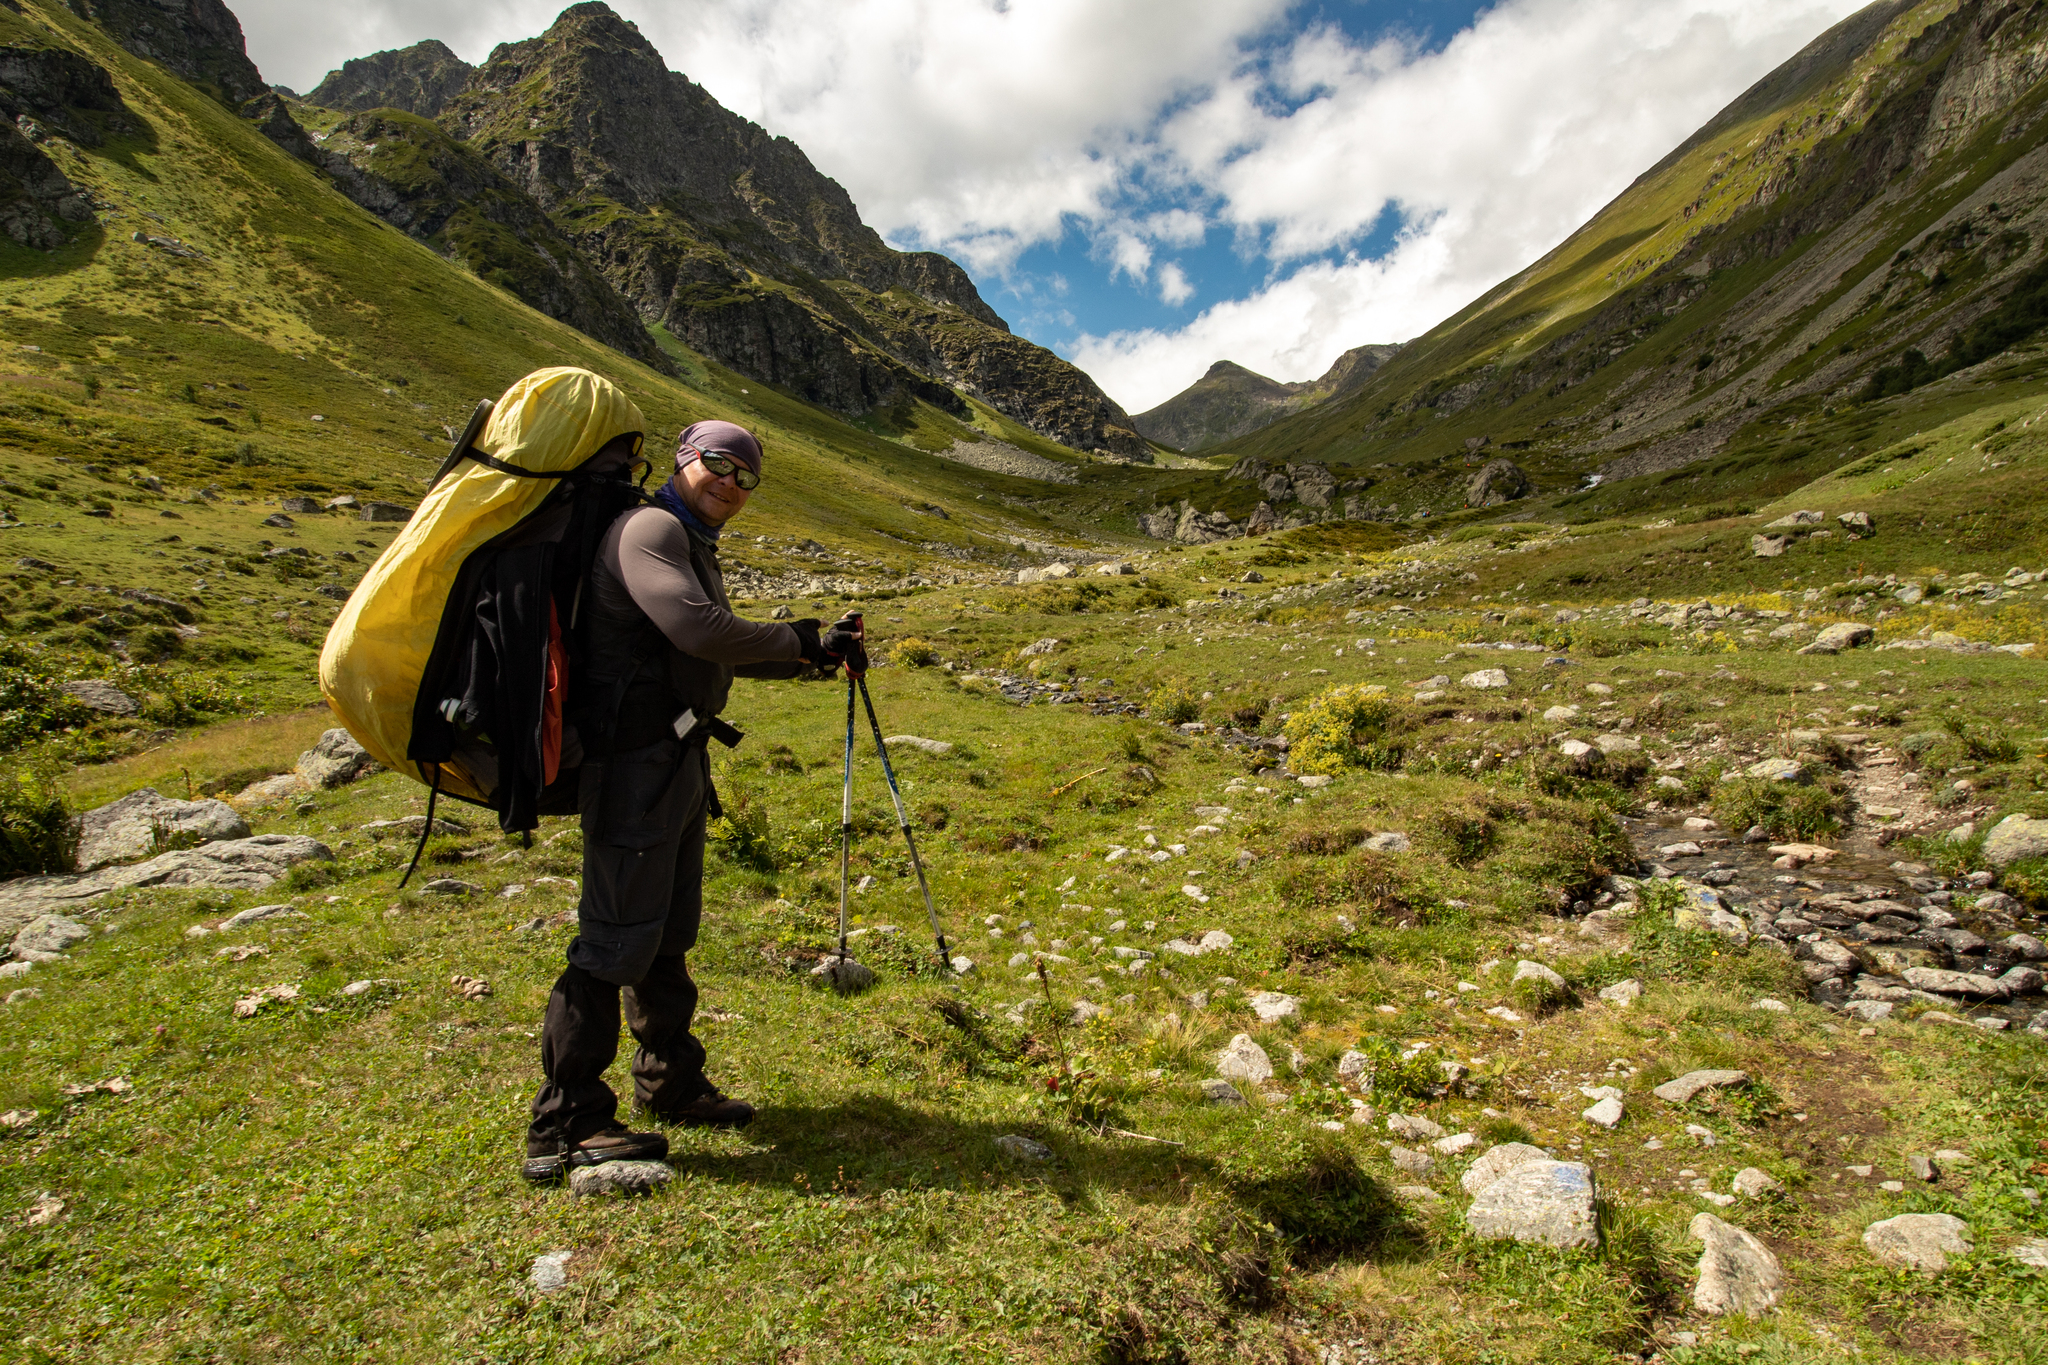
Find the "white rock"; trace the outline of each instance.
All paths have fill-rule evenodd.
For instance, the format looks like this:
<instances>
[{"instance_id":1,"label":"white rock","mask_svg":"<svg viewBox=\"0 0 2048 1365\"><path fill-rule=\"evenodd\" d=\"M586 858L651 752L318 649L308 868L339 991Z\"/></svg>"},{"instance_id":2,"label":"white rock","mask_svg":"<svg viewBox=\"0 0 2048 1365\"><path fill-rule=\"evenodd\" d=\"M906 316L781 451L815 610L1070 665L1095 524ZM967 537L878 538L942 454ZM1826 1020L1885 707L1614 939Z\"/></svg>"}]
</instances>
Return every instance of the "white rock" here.
<instances>
[{"instance_id":1,"label":"white rock","mask_svg":"<svg viewBox=\"0 0 2048 1365\"><path fill-rule=\"evenodd\" d=\"M1444 1156L1457 1156L1469 1150L1478 1144L1479 1140L1472 1132L1462 1132L1438 1139L1431 1144L1433 1150Z\"/></svg>"},{"instance_id":2,"label":"white rock","mask_svg":"<svg viewBox=\"0 0 2048 1365\"><path fill-rule=\"evenodd\" d=\"M160 834L204 841L246 838L251 832L246 820L227 803L217 800L182 801L164 797L152 788L143 788L116 801L87 812L80 818L76 871L87 872L112 864L149 857Z\"/></svg>"},{"instance_id":3,"label":"white rock","mask_svg":"<svg viewBox=\"0 0 2048 1365\"><path fill-rule=\"evenodd\" d=\"M1279 992L1260 992L1251 996L1248 1002L1260 1020L1267 1023L1298 1016L1300 1012L1300 1001L1296 998Z\"/></svg>"},{"instance_id":4,"label":"white rock","mask_svg":"<svg viewBox=\"0 0 2048 1365\"><path fill-rule=\"evenodd\" d=\"M631 1196L651 1194L666 1186L674 1177L673 1169L661 1161L621 1160L573 1168L568 1182L571 1193L580 1197Z\"/></svg>"},{"instance_id":5,"label":"white rock","mask_svg":"<svg viewBox=\"0 0 2048 1365\"><path fill-rule=\"evenodd\" d=\"M907 734L900 734L884 738L885 746L911 748L932 756L943 756L952 752L955 747L953 743Z\"/></svg>"},{"instance_id":6,"label":"white rock","mask_svg":"<svg viewBox=\"0 0 2048 1365\"><path fill-rule=\"evenodd\" d=\"M1689 1234L1704 1244L1693 1301L1698 1310L1715 1315L1734 1313L1755 1318L1777 1306L1783 1287L1783 1271L1775 1255L1751 1234L1708 1213L1699 1213L1690 1221Z\"/></svg>"},{"instance_id":7,"label":"white rock","mask_svg":"<svg viewBox=\"0 0 2048 1365\"><path fill-rule=\"evenodd\" d=\"M1931 1275L1947 1269L1949 1255L1964 1255L1972 1250L1968 1226L1962 1219L1946 1214L1903 1214L1868 1225L1863 1236L1863 1243L1876 1259L1895 1268L1914 1270Z\"/></svg>"},{"instance_id":8,"label":"white rock","mask_svg":"<svg viewBox=\"0 0 2048 1365\"><path fill-rule=\"evenodd\" d=\"M1510 681L1505 671L1498 668L1475 670L1463 676L1459 681L1461 686L1477 689L1502 689L1510 686Z\"/></svg>"},{"instance_id":9,"label":"white rock","mask_svg":"<svg viewBox=\"0 0 2048 1365\"><path fill-rule=\"evenodd\" d=\"M567 1265L573 1257L574 1252L565 1250L543 1254L535 1258L529 1270L529 1283L535 1292L542 1295L550 1295L567 1287Z\"/></svg>"},{"instance_id":10,"label":"white rock","mask_svg":"<svg viewBox=\"0 0 2048 1365\"><path fill-rule=\"evenodd\" d=\"M1653 1094L1669 1103L1678 1104L1686 1103L1702 1090L1738 1087L1748 1085L1750 1077L1743 1071L1726 1069L1707 1069L1687 1073L1655 1088Z\"/></svg>"},{"instance_id":11,"label":"white rock","mask_svg":"<svg viewBox=\"0 0 2048 1365\"><path fill-rule=\"evenodd\" d=\"M1511 1142L1492 1146L1474 1162L1461 1177L1461 1185L1467 1193L1476 1195L1488 1185L1517 1166L1528 1162L1549 1160L1551 1155L1547 1150L1524 1143Z\"/></svg>"},{"instance_id":12,"label":"white rock","mask_svg":"<svg viewBox=\"0 0 2048 1365\"><path fill-rule=\"evenodd\" d=\"M1624 1115L1624 1106L1619 1098L1609 1097L1601 1100L1584 1111L1582 1117L1604 1128L1611 1129L1618 1125Z\"/></svg>"},{"instance_id":13,"label":"white rock","mask_svg":"<svg viewBox=\"0 0 2048 1365\"><path fill-rule=\"evenodd\" d=\"M1597 1189L1591 1168L1582 1163L1545 1160L1520 1163L1481 1190L1466 1211L1466 1222L1476 1236L1493 1239L1509 1239L1561 1248L1592 1248L1599 1244L1595 1208Z\"/></svg>"},{"instance_id":14,"label":"white rock","mask_svg":"<svg viewBox=\"0 0 2048 1365\"><path fill-rule=\"evenodd\" d=\"M1274 1073L1270 1057L1261 1046L1246 1034L1239 1033L1217 1054L1217 1074L1225 1079L1244 1080L1255 1084L1270 1079Z\"/></svg>"},{"instance_id":15,"label":"white rock","mask_svg":"<svg viewBox=\"0 0 2048 1365\"><path fill-rule=\"evenodd\" d=\"M1598 992L1599 999L1619 1007L1627 1007L1642 994L1642 986L1640 982L1631 978L1611 985Z\"/></svg>"}]
</instances>

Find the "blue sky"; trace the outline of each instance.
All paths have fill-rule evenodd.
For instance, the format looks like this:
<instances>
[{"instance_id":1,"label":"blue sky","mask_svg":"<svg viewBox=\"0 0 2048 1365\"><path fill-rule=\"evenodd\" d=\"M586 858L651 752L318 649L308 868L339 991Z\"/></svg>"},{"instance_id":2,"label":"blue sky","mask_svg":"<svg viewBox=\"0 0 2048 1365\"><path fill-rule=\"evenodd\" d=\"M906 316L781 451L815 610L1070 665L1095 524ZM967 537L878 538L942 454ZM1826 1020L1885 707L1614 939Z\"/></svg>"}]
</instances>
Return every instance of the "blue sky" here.
<instances>
[{"instance_id":1,"label":"blue sky","mask_svg":"<svg viewBox=\"0 0 2048 1365\"><path fill-rule=\"evenodd\" d=\"M733 110L798 143L892 243L951 254L1016 330L1082 365L1130 412L1157 405L1225 357L1281 380L1313 379L1350 346L1411 339L1542 255L1718 109L1860 4L1842 0L1186 0L609 0L681 70ZM563 0L372 0L314 8L298 0L238 0L251 52L268 77L305 90L342 59L438 37L470 61L549 26Z\"/></svg>"}]
</instances>

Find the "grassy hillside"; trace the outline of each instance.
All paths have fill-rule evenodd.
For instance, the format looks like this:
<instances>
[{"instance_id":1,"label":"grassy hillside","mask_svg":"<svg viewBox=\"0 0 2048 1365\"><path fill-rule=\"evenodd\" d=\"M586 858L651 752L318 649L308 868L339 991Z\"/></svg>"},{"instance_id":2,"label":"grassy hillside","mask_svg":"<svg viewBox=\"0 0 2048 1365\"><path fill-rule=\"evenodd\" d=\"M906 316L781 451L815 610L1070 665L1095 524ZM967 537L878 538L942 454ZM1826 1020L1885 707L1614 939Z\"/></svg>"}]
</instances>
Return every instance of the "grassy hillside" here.
<instances>
[{"instance_id":1,"label":"grassy hillside","mask_svg":"<svg viewBox=\"0 0 2048 1365\"><path fill-rule=\"evenodd\" d=\"M1399 486L1403 510L1441 513L1461 506L1464 481L1479 463L1505 454L1534 476L1538 496L1514 516L1674 507L1704 495L1749 502L1783 493L1834 466L1855 461L1923 424L1925 414L1994 406L2031 391L2041 357L2022 343L2038 325L2033 295L2045 217L2037 176L2043 132L2035 72L2044 39L2037 13L1942 2L1874 5L1734 105L1546 257L1403 349L1352 398L1322 406L1233 443L1237 452L1270 458L1321 459ZM1932 356L1902 399L1907 351ZM1595 473L1606 486L1590 498L1576 495Z\"/></svg>"}]
</instances>

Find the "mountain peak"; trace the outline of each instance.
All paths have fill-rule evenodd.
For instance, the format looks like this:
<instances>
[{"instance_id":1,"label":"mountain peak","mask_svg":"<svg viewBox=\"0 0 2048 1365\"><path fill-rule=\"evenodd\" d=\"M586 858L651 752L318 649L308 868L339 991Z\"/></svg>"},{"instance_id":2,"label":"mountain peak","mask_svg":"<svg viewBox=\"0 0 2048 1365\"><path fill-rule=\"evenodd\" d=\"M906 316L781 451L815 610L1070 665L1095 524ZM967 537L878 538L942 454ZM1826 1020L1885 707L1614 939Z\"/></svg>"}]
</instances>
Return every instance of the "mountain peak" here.
<instances>
[{"instance_id":1,"label":"mountain peak","mask_svg":"<svg viewBox=\"0 0 2048 1365\"><path fill-rule=\"evenodd\" d=\"M307 102L329 108L362 111L378 108L394 108L424 117L434 118L467 84L474 69L440 41L429 39L408 48L383 52L345 62L341 68L331 72L305 97Z\"/></svg>"}]
</instances>

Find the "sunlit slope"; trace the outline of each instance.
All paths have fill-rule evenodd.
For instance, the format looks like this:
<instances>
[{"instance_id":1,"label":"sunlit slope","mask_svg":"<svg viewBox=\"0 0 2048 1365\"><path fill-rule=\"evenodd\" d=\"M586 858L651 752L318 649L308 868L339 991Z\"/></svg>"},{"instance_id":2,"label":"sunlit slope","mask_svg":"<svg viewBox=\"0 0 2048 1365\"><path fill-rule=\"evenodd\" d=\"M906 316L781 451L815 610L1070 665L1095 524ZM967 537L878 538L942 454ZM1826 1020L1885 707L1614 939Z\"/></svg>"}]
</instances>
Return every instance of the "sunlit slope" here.
<instances>
[{"instance_id":1,"label":"sunlit slope","mask_svg":"<svg viewBox=\"0 0 2048 1365\"><path fill-rule=\"evenodd\" d=\"M1015 537L1058 538L1063 504L1044 486L929 457L898 436L921 421L935 433L922 448L998 437L1072 466L1082 479L1143 477L1093 464L985 412L976 428L936 413L884 412L859 428L715 365L663 337L683 373L671 380L527 307L361 210L202 91L127 52L61 7L30 3L21 17L0 8L0 44L74 47L114 75L133 132L86 151L56 140L42 144L103 209L103 221L49 255L0 238L0 308L7 348L0 356L0 449L28 460L62 458L161 479L172 491L216 485L233 497L353 493L412 503L473 403L541 365L587 365L623 383L648 415L657 447L697 418L724 417L761 430L771 453L770 481L750 512L750 530L780 537L812 536L837 552L888 553L893 568L1002 555Z\"/></svg>"}]
</instances>

